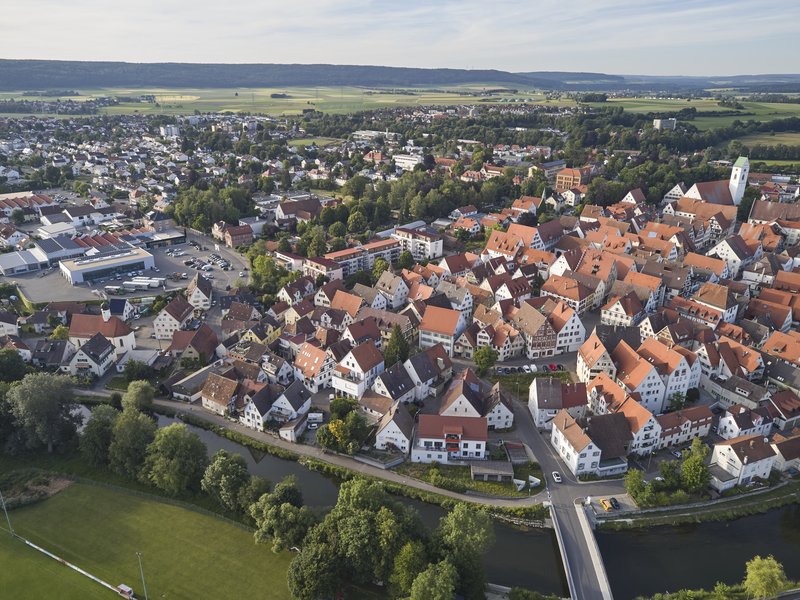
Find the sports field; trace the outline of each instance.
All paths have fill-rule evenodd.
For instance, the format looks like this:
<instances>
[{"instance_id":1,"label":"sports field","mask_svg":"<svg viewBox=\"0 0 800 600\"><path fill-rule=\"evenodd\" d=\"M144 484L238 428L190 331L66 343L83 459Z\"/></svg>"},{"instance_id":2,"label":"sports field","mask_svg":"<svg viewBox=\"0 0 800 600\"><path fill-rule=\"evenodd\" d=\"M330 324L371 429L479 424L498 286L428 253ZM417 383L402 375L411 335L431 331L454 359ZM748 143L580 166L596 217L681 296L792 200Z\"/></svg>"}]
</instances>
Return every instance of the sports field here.
<instances>
[{"instance_id":1,"label":"sports field","mask_svg":"<svg viewBox=\"0 0 800 600\"><path fill-rule=\"evenodd\" d=\"M293 555L286 552L276 555L269 546L256 546L250 533L215 519L185 509L81 484L75 484L51 498L33 506L9 512L15 532L27 539L112 585L127 584L133 588L138 599L144 596L136 551L141 552L148 597L194 600L198 598L263 598L269 600L290 600L285 574ZM117 597L111 591L0 531L0 598L7 600L42 598L76 599Z\"/></svg>"},{"instance_id":2,"label":"sports field","mask_svg":"<svg viewBox=\"0 0 800 600\"><path fill-rule=\"evenodd\" d=\"M507 89L504 84L488 83L447 86L415 86L400 90L408 93L390 93L390 88L329 87L249 88L217 89L102 89L77 90L81 96L71 98L75 103L102 96L136 96L150 94L155 95L159 107L151 103L125 103L102 110L110 114L190 114L196 110L203 112L246 112L285 115L301 114L304 109L315 109L329 113L349 113L368 109L420 105L451 105L479 103L487 99L457 92L478 92L488 89ZM517 94L507 93L494 97L496 102L501 98L530 99L534 102L545 103L545 97L531 89L518 89ZM35 100L39 97L23 97L21 91L0 93L0 100L21 99ZM562 102L552 100L548 103L556 106L573 104L566 99ZM21 113L4 113L0 116L25 116ZM284 94L286 98L271 98L271 94ZM55 101L56 97L43 97L44 100Z\"/></svg>"}]
</instances>

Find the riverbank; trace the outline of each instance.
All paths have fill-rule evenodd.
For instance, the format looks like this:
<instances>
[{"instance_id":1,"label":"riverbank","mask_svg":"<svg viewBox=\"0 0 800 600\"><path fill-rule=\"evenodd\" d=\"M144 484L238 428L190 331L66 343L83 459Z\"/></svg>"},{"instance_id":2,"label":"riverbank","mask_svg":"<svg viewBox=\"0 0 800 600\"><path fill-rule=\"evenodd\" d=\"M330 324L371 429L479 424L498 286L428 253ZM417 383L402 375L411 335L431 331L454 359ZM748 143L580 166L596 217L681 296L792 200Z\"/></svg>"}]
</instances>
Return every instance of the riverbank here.
<instances>
[{"instance_id":1,"label":"riverbank","mask_svg":"<svg viewBox=\"0 0 800 600\"><path fill-rule=\"evenodd\" d=\"M537 497L509 498L494 498L483 496L472 496L438 488L429 483L411 478L390 470L385 470L359 462L348 456L323 452L321 448L288 442L226 420L218 415L202 410L195 410L184 403L167 400L156 400L154 409L159 413L214 433L232 441L289 461L298 462L311 469L347 480L356 476L365 476L392 484L393 494L419 500L440 506L449 510L459 501L484 506L491 514L535 525L541 524L549 515L549 509L543 506Z\"/></svg>"},{"instance_id":2,"label":"riverbank","mask_svg":"<svg viewBox=\"0 0 800 600\"><path fill-rule=\"evenodd\" d=\"M640 529L664 525L677 525L687 523L695 523L729 521L747 516L765 513L771 509L780 507L800 501L800 481L793 481L780 487L756 494L732 498L711 506L705 504L668 510L627 515L617 519L598 519L597 529L621 531L627 529Z\"/></svg>"}]
</instances>

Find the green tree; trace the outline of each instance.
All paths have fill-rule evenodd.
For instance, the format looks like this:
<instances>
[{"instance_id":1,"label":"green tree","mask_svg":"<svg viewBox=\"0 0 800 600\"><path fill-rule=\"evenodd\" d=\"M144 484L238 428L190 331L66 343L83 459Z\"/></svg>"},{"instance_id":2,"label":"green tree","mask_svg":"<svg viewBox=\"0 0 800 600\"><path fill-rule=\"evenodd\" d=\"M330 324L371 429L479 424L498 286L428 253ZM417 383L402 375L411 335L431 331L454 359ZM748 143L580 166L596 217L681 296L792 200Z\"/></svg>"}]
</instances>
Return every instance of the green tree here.
<instances>
[{"instance_id":1,"label":"green tree","mask_svg":"<svg viewBox=\"0 0 800 600\"><path fill-rule=\"evenodd\" d=\"M16 428L21 437L20 441L29 449L45 444L49 453L56 446L68 440L75 432L77 427L83 420L82 416L73 413L76 407L71 380L65 376L36 373L26 375L22 381L10 389L6 396L6 400L10 406Z\"/></svg>"},{"instance_id":2,"label":"green tree","mask_svg":"<svg viewBox=\"0 0 800 600\"><path fill-rule=\"evenodd\" d=\"M109 404L116 409L120 411L122 410L122 395L118 392L113 392L109 397Z\"/></svg>"},{"instance_id":3,"label":"green tree","mask_svg":"<svg viewBox=\"0 0 800 600\"><path fill-rule=\"evenodd\" d=\"M455 567L448 561L444 561L430 566L415 579L411 591L411 600L452 600L455 594L456 586L458 582L458 573Z\"/></svg>"},{"instance_id":4,"label":"green tree","mask_svg":"<svg viewBox=\"0 0 800 600\"><path fill-rule=\"evenodd\" d=\"M708 486L710 479L710 472L702 457L698 456L692 456L683 462L681 470L681 479L683 487L688 491L692 493L699 493Z\"/></svg>"},{"instance_id":5,"label":"green tree","mask_svg":"<svg viewBox=\"0 0 800 600\"><path fill-rule=\"evenodd\" d=\"M743 197L737 209L737 220L743 223L748 221L751 210L755 200L760 199L762 195L761 191L758 187L748 186L743 193Z\"/></svg>"},{"instance_id":6,"label":"green tree","mask_svg":"<svg viewBox=\"0 0 800 600\"><path fill-rule=\"evenodd\" d=\"M122 398L123 409L133 408L137 410L142 410L151 408L153 404L154 390L147 381L131 381L126 392Z\"/></svg>"},{"instance_id":7,"label":"green tree","mask_svg":"<svg viewBox=\"0 0 800 600\"><path fill-rule=\"evenodd\" d=\"M292 253L292 247L290 243L287 238L282 238L279 242L277 248L278 252L287 253Z\"/></svg>"},{"instance_id":8,"label":"green tree","mask_svg":"<svg viewBox=\"0 0 800 600\"><path fill-rule=\"evenodd\" d=\"M127 361L124 368L123 375L127 382L144 381L151 379L155 374L154 369L145 362L143 361L133 359Z\"/></svg>"},{"instance_id":9,"label":"green tree","mask_svg":"<svg viewBox=\"0 0 800 600\"><path fill-rule=\"evenodd\" d=\"M4 348L0 350L0 382L10 383L16 381L22 380L25 376L27 372L27 367L19 352L11 348Z\"/></svg>"},{"instance_id":10,"label":"green tree","mask_svg":"<svg viewBox=\"0 0 800 600\"><path fill-rule=\"evenodd\" d=\"M337 221L332 224L329 229L329 233L331 237L338 238L343 238L347 232L347 228L345 223Z\"/></svg>"},{"instance_id":11,"label":"green tree","mask_svg":"<svg viewBox=\"0 0 800 600\"><path fill-rule=\"evenodd\" d=\"M25 215L23 209L14 209L11 214L11 218L13 222L17 225L22 225L25 221Z\"/></svg>"},{"instance_id":12,"label":"green tree","mask_svg":"<svg viewBox=\"0 0 800 600\"><path fill-rule=\"evenodd\" d=\"M743 585L751 592L753 598L766 598L776 596L783 588L786 582L786 576L782 564L776 561L772 555L766 558L757 555L746 564L746 578Z\"/></svg>"},{"instance_id":13,"label":"green tree","mask_svg":"<svg viewBox=\"0 0 800 600\"><path fill-rule=\"evenodd\" d=\"M261 497L270 493L272 487L271 482L268 478L255 476L250 478L249 482L240 488L238 499L238 503L241 511L245 512L245 514L249 514L249 508L257 502Z\"/></svg>"},{"instance_id":14,"label":"green tree","mask_svg":"<svg viewBox=\"0 0 800 600\"><path fill-rule=\"evenodd\" d=\"M140 474L140 481L150 483L174 496L188 490L199 491L202 476L208 464L207 446L196 433L187 431L186 425L175 423L156 432L153 442L148 445L144 464Z\"/></svg>"},{"instance_id":15,"label":"green tree","mask_svg":"<svg viewBox=\"0 0 800 600\"><path fill-rule=\"evenodd\" d=\"M320 598L330 598L340 590L342 582L342 561L333 545L321 543L306 546L300 554L295 557L289 567L287 574L287 581L289 590L293 597L299 600L316 600Z\"/></svg>"},{"instance_id":16,"label":"green tree","mask_svg":"<svg viewBox=\"0 0 800 600\"><path fill-rule=\"evenodd\" d=\"M214 455L210 464L205 471L202 481L202 489L208 493L227 509L233 511L239 511L239 496L242 489L251 479L247 469L247 463L243 455L230 453L225 450L219 450Z\"/></svg>"},{"instance_id":17,"label":"green tree","mask_svg":"<svg viewBox=\"0 0 800 600\"><path fill-rule=\"evenodd\" d=\"M704 460L710 456L712 451L710 447L703 443L699 437L695 436L692 441L690 452L690 457L699 457Z\"/></svg>"},{"instance_id":18,"label":"green tree","mask_svg":"<svg viewBox=\"0 0 800 600\"><path fill-rule=\"evenodd\" d=\"M358 404L355 400L347 398L341 398L337 397L332 400L329 407L332 414L331 420L335 420L337 419L341 420L345 419L347 415L355 410Z\"/></svg>"},{"instance_id":19,"label":"green tree","mask_svg":"<svg viewBox=\"0 0 800 600\"><path fill-rule=\"evenodd\" d=\"M325 235L315 235L313 239L308 248L307 255L310 258L323 255L327 253L327 243Z\"/></svg>"},{"instance_id":20,"label":"green tree","mask_svg":"<svg viewBox=\"0 0 800 600\"><path fill-rule=\"evenodd\" d=\"M688 407L688 403L685 395L680 392L676 391L668 398L669 402L669 406L670 410L675 411L682 410Z\"/></svg>"},{"instance_id":21,"label":"green tree","mask_svg":"<svg viewBox=\"0 0 800 600\"><path fill-rule=\"evenodd\" d=\"M51 340L69 340L69 328L62 325L58 325L54 330L50 337Z\"/></svg>"},{"instance_id":22,"label":"green tree","mask_svg":"<svg viewBox=\"0 0 800 600\"><path fill-rule=\"evenodd\" d=\"M116 409L108 405L99 405L91 410L91 416L85 426L81 435L79 444L81 452L88 463L95 466L107 466L109 462L109 450L113 437L114 426L120 414Z\"/></svg>"},{"instance_id":23,"label":"green tree","mask_svg":"<svg viewBox=\"0 0 800 600\"><path fill-rule=\"evenodd\" d=\"M320 214L320 222L324 225L330 227L336 220L336 216L335 209L328 207L324 207Z\"/></svg>"},{"instance_id":24,"label":"green tree","mask_svg":"<svg viewBox=\"0 0 800 600\"><path fill-rule=\"evenodd\" d=\"M397 598L405 598L409 596L415 579L428 568L428 561L424 545L419 541L412 541L403 546L395 558L393 571L389 579L390 589L391 596Z\"/></svg>"},{"instance_id":25,"label":"green tree","mask_svg":"<svg viewBox=\"0 0 800 600\"><path fill-rule=\"evenodd\" d=\"M638 500L645 488L644 481L644 472L638 469L629 469L626 473L624 480L624 485L629 495L638 502Z\"/></svg>"},{"instance_id":26,"label":"green tree","mask_svg":"<svg viewBox=\"0 0 800 600\"><path fill-rule=\"evenodd\" d=\"M410 270L414 267L415 263L414 257L410 251L406 250L399 255L398 260L398 265L401 269L405 269Z\"/></svg>"},{"instance_id":27,"label":"green tree","mask_svg":"<svg viewBox=\"0 0 800 600\"><path fill-rule=\"evenodd\" d=\"M294 506L299 507L303 506L303 499L302 486L295 476L287 476L281 482L277 484L272 492L268 496L270 505L281 505L288 503Z\"/></svg>"},{"instance_id":28,"label":"green tree","mask_svg":"<svg viewBox=\"0 0 800 600\"><path fill-rule=\"evenodd\" d=\"M349 221L350 211L346 205L343 203L336 206L336 221L346 225Z\"/></svg>"},{"instance_id":29,"label":"green tree","mask_svg":"<svg viewBox=\"0 0 800 600\"><path fill-rule=\"evenodd\" d=\"M487 344L475 352L474 351L473 360L476 366L478 366L478 376L483 377L486 373L495 363L499 353Z\"/></svg>"},{"instance_id":30,"label":"green tree","mask_svg":"<svg viewBox=\"0 0 800 600\"><path fill-rule=\"evenodd\" d=\"M730 600L732 595L732 587L722 582L717 582L714 591L715 596L720 600Z\"/></svg>"},{"instance_id":31,"label":"green tree","mask_svg":"<svg viewBox=\"0 0 800 600\"><path fill-rule=\"evenodd\" d=\"M47 326L52 329L54 329L63 323L62 318L55 314L49 314L47 318Z\"/></svg>"},{"instance_id":32,"label":"green tree","mask_svg":"<svg viewBox=\"0 0 800 600\"><path fill-rule=\"evenodd\" d=\"M399 361L404 363L408 358L410 349L409 344L403 335L402 330L399 325L395 325L384 352L385 364L387 368L393 366Z\"/></svg>"},{"instance_id":33,"label":"green tree","mask_svg":"<svg viewBox=\"0 0 800 600\"><path fill-rule=\"evenodd\" d=\"M250 508L250 514L255 520L257 527L255 538L256 543L261 544L272 543L272 550L276 553L295 547L301 548L310 528L317 524L317 518L315 512L307 506L298 507L288 503L277 505L270 505L269 495L265 495Z\"/></svg>"},{"instance_id":34,"label":"green tree","mask_svg":"<svg viewBox=\"0 0 800 600\"><path fill-rule=\"evenodd\" d=\"M113 439L109 450L110 466L118 473L134 479L138 478L139 473L147 455L148 445L154 440L157 427L156 421L135 409L128 409L123 412L116 422L113 431Z\"/></svg>"},{"instance_id":35,"label":"green tree","mask_svg":"<svg viewBox=\"0 0 800 600\"><path fill-rule=\"evenodd\" d=\"M368 223L364 215L359 212L355 212L348 218L348 231L352 233L358 233L363 232L366 228Z\"/></svg>"},{"instance_id":36,"label":"green tree","mask_svg":"<svg viewBox=\"0 0 800 600\"><path fill-rule=\"evenodd\" d=\"M478 509L466 503L461 503L440 520L440 525L435 534L440 537L444 545L454 551L458 551L464 548L470 548L480 555L485 554L495 542L495 537L491 516L483 509Z\"/></svg>"},{"instance_id":37,"label":"green tree","mask_svg":"<svg viewBox=\"0 0 800 600\"><path fill-rule=\"evenodd\" d=\"M389 263L382 257L378 257L373 264L372 273L373 279L376 283L379 280L384 271L386 271L389 267Z\"/></svg>"},{"instance_id":38,"label":"green tree","mask_svg":"<svg viewBox=\"0 0 800 600\"><path fill-rule=\"evenodd\" d=\"M680 465L679 461L675 460L664 460L659 465L659 471L664 480L664 485L666 488L674 490L679 488L681 483L681 479L679 471Z\"/></svg>"}]
</instances>

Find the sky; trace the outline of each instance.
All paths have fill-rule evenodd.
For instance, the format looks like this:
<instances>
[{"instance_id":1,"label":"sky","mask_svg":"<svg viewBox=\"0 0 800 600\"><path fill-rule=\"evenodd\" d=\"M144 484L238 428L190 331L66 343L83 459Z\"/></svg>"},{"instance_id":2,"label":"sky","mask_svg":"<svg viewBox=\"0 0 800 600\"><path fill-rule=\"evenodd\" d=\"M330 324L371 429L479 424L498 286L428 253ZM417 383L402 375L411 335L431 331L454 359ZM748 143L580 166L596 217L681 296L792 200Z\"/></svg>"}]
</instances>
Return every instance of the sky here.
<instances>
[{"instance_id":1,"label":"sky","mask_svg":"<svg viewBox=\"0 0 800 600\"><path fill-rule=\"evenodd\" d=\"M292 2L269 0L195 0L189 3L172 0L139 0L130 3L93 0L32 0L8 3L2 11L5 24L0 35L0 59L104 60L134 62L361 64L403 67L494 69L509 71L579 71L618 74L681 75L700 76L800 72L795 36L800 7L798 0L745 1L737 0L587 0L555 1L395 0L309 0Z\"/></svg>"}]
</instances>

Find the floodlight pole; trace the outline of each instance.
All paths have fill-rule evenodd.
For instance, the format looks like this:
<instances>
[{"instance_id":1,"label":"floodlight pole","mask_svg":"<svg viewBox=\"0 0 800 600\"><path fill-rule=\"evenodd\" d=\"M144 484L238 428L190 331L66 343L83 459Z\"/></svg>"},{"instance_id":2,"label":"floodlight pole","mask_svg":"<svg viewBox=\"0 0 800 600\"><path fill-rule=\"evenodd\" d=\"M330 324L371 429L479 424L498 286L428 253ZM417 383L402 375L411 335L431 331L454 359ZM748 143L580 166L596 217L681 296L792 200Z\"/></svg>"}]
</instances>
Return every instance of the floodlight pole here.
<instances>
[{"instance_id":1,"label":"floodlight pole","mask_svg":"<svg viewBox=\"0 0 800 600\"><path fill-rule=\"evenodd\" d=\"M144 579L141 561L141 554L140 552L136 552L136 553L138 557L140 567L140 571L142 579L145 596L145 600L147 600L147 596L145 580Z\"/></svg>"},{"instance_id":2,"label":"floodlight pole","mask_svg":"<svg viewBox=\"0 0 800 600\"><path fill-rule=\"evenodd\" d=\"M12 537L16 537L12 526L11 526L5 503L1 492L0 493L0 503L2 503L4 512L7 519L8 524Z\"/></svg>"}]
</instances>

